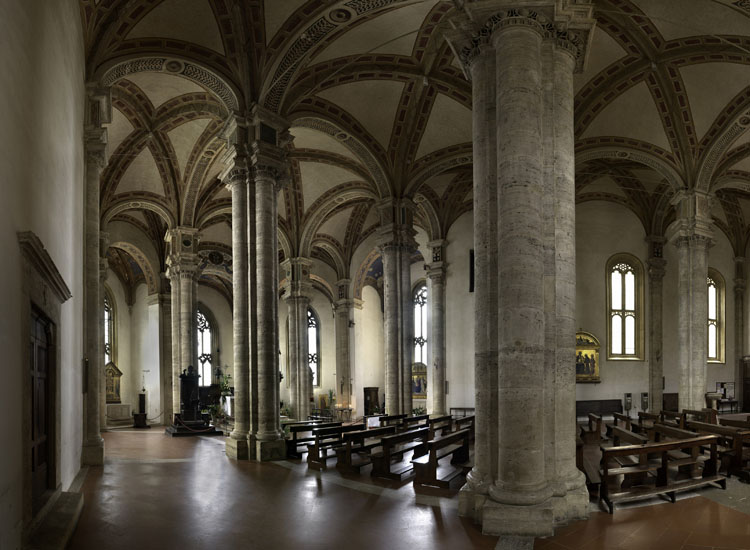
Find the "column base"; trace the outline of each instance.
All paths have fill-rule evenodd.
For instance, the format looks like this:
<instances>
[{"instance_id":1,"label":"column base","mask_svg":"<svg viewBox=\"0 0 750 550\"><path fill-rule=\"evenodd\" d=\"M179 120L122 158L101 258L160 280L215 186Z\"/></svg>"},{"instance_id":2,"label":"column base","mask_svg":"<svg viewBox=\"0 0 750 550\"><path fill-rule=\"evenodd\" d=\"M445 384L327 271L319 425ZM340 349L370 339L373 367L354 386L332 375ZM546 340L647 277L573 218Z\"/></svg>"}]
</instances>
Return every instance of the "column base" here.
<instances>
[{"instance_id":1,"label":"column base","mask_svg":"<svg viewBox=\"0 0 750 550\"><path fill-rule=\"evenodd\" d=\"M239 439L234 439L230 437L226 439L225 448L226 456L231 459L240 460L249 460L249 447L247 438Z\"/></svg>"},{"instance_id":2,"label":"column base","mask_svg":"<svg viewBox=\"0 0 750 550\"><path fill-rule=\"evenodd\" d=\"M459 494L458 510L459 516L471 518L475 523L482 524L482 511L487 499L487 494L471 486L467 483L460 489Z\"/></svg>"},{"instance_id":3,"label":"column base","mask_svg":"<svg viewBox=\"0 0 750 550\"><path fill-rule=\"evenodd\" d=\"M503 504L487 499L482 509L482 532L486 535L500 535L501 539L496 548L508 549L521 548L533 548L533 538L554 535L554 521L553 508L550 500L535 505L523 506ZM514 540L531 538L532 546L513 546L509 544L527 544L522 540Z\"/></svg>"},{"instance_id":4,"label":"column base","mask_svg":"<svg viewBox=\"0 0 750 550\"><path fill-rule=\"evenodd\" d=\"M494 550L533 550L534 546L534 537L503 536L501 536L496 545Z\"/></svg>"},{"instance_id":5,"label":"column base","mask_svg":"<svg viewBox=\"0 0 750 550\"><path fill-rule=\"evenodd\" d=\"M284 460L286 457L286 442L282 439L275 439L277 440L262 441L260 440L256 441L255 452L255 460L262 461Z\"/></svg>"},{"instance_id":6,"label":"column base","mask_svg":"<svg viewBox=\"0 0 750 550\"><path fill-rule=\"evenodd\" d=\"M572 522L577 520L588 519L589 513L589 493L585 483L585 477L582 472L577 472L578 474L575 479L567 483L567 491L565 495L561 497L562 505L561 509L563 513L561 515L555 514L555 525L558 526Z\"/></svg>"},{"instance_id":7,"label":"column base","mask_svg":"<svg viewBox=\"0 0 750 550\"><path fill-rule=\"evenodd\" d=\"M104 441L100 438L98 442L90 443L85 443L82 448L81 461L83 465L90 466L101 466L104 462Z\"/></svg>"}]
</instances>

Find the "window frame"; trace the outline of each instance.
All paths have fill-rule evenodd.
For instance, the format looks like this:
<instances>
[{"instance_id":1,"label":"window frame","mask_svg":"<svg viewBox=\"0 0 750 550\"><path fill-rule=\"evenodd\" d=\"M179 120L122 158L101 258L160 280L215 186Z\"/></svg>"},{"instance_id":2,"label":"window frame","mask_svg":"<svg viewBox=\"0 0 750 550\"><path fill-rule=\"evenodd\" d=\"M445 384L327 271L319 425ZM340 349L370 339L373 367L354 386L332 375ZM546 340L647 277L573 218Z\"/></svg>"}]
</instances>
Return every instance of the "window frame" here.
<instances>
[{"instance_id":1,"label":"window frame","mask_svg":"<svg viewBox=\"0 0 750 550\"><path fill-rule=\"evenodd\" d=\"M110 362L117 365L117 338L116 329L117 309L113 294L110 288L106 284L102 286L103 290L102 305L102 347L104 364L105 366ZM109 329L110 337L110 360L106 361L106 347L107 343L105 338L104 327L105 322L104 315L106 308L106 302L109 302L110 314L110 325Z\"/></svg>"},{"instance_id":2,"label":"window frame","mask_svg":"<svg viewBox=\"0 0 750 550\"><path fill-rule=\"evenodd\" d=\"M414 286L412 290L412 304L414 308L414 317L416 320L418 304L417 299L424 288L424 303L419 306L424 315L424 322L425 334L420 336L415 333L412 336L412 363L420 363L427 364L427 360L429 336L428 310L429 304L429 289L425 280L420 280ZM423 361L417 360L417 346L420 345L420 354L424 360Z\"/></svg>"},{"instance_id":3,"label":"window frame","mask_svg":"<svg viewBox=\"0 0 750 550\"><path fill-rule=\"evenodd\" d=\"M310 367L313 362L313 354L310 353L309 346L309 332L312 325L310 324L311 318L314 320L316 346L314 375L313 386L315 388L321 388L321 365L322 361L321 346L321 328L320 317L312 306L308 306L306 315L308 346L308 366Z\"/></svg>"},{"instance_id":4,"label":"window frame","mask_svg":"<svg viewBox=\"0 0 750 550\"><path fill-rule=\"evenodd\" d=\"M607 359L615 361L645 361L645 309L644 305L645 283L645 273L642 262L634 255L627 253L617 253L610 257L606 263L605 273L606 303L605 307L607 330ZM635 320L635 352L631 354L614 354L612 348L612 318L615 311L633 311L633 316ZM624 300L624 283L623 287L623 299L622 308L618 310L612 310L612 288L611 275L618 264L626 264L632 268L635 280L635 310L626 310ZM623 318L623 349L625 345L624 332L625 323Z\"/></svg>"},{"instance_id":5,"label":"window frame","mask_svg":"<svg viewBox=\"0 0 750 550\"><path fill-rule=\"evenodd\" d=\"M711 321L708 317L708 291L706 299L707 310L706 323L706 359L707 363L718 364L726 364L725 352L726 332L725 314L726 308L726 287L724 278L719 271L711 267L708 267L707 274L707 290L708 288L708 279L712 280L716 286L717 296L716 302L717 306L717 313L715 322L717 327L717 358L709 358L708 353L709 345L709 334L708 327Z\"/></svg>"},{"instance_id":6,"label":"window frame","mask_svg":"<svg viewBox=\"0 0 750 550\"><path fill-rule=\"evenodd\" d=\"M197 363L195 366L196 370L201 377L199 384L200 387L207 387L214 383L216 364L218 360L218 353L214 350L217 350L219 340L218 325L214 316L210 310L202 304L198 303L194 311L195 327L195 356ZM203 366L200 359L201 357L199 345L200 341L200 330L198 326L198 316L199 312L205 318L210 332L211 339L209 352L211 368L210 371L210 378L208 384L203 384Z\"/></svg>"}]
</instances>

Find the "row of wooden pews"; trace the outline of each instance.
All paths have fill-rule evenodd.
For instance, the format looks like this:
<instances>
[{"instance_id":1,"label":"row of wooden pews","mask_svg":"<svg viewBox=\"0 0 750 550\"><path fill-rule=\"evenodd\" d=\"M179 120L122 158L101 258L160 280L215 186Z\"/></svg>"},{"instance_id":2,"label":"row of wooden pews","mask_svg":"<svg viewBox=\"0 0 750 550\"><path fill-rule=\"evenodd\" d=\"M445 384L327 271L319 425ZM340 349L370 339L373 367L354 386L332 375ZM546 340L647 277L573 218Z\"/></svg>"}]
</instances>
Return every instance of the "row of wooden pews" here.
<instances>
[{"instance_id":1,"label":"row of wooden pews","mask_svg":"<svg viewBox=\"0 0 750 550\"><path fill-rule=\"evenodd\" d=\"M335 457L337 469L342 473L348 474L359 473L362 467L372 463L371 476L400 481L413 470L415 474L414 485L447 487L452 479L465 472L469 461L469 443L474 434L474 416L467 416L454 421L449 415L434 417L427 415L410 416L404 415L378 416L378 426L367 426L364 422L345 426L340 423L300 422L287 425L287 448L290 456L300 456L300 446L306 446L308 467L321 470L326 469L328 460ZM411 460L405 460L405 454L412 452Z\"/></svg>"}]
</instances>

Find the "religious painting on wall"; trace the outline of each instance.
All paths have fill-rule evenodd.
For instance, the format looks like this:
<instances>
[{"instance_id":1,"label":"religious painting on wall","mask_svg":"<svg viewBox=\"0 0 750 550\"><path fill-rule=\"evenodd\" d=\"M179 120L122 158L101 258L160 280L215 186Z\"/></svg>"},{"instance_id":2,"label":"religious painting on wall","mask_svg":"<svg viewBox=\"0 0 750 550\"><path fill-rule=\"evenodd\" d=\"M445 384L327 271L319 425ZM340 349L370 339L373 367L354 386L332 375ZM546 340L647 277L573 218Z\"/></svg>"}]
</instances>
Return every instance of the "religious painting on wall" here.
<instances>
[{"instance_id":1,"label":"religious painting on wall","mask_svg":"<svg viewBox=\"0 0 750 550\"><path fill-rule=\"evenodd\" d=\"M427 366L423 363L414 363L412 367L412 385L413 399L426 399L427 395Z\"/></svg>"},{"instance_id":2,"label":"religious painting on wall","mask_svg":"<svg viewBox=\"0 0 750 550\"><path fill-rule=\"evenodd\" d=\"M591 333L581 331L576 333L576 383L600 383L600 365L599 356L600 344L597 338Z\"/></svg>"},{"instance_id":3,"label":"religious painting on wall","mask_svg":"<svg viewBox=\"0 0 750 550\"><path fill-rule=\"evenodd\" d=\"M120 379L123 373L119 370L113 362L108 362L105 367L106 389L106 403L112 403L117 404L121 403L120 390Z\"/></svg>"}]
</instances>

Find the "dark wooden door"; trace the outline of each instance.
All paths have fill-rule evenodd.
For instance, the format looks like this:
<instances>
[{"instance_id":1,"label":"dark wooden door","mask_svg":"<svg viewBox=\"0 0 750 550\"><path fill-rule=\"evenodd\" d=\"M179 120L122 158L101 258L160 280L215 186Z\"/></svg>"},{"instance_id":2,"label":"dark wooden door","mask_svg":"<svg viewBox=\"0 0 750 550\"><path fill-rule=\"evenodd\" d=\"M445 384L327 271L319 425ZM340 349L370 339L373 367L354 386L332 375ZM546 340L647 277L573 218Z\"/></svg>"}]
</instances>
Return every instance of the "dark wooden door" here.
<instances>
[{"instance_id":1,"label":"dark wooden door","mask_svg":"<svg viewBox=\"0 0 750 550\"><path fill-rule=\"evenodd\" d=\"M52 343L50 322L36 312L32 312L31 327L30 356L31 398L31 441L32 497L32 506L34 515L44 503L51 487L50 479L53 465L50 457L53 450L54 440L51 424L51 400L52 396L50 372L51 345Z\"/></svg>"}]
</instances>

